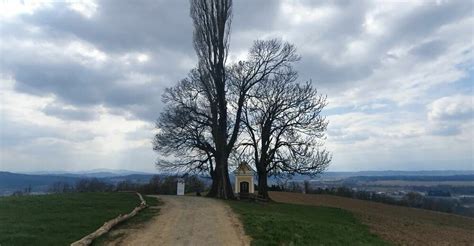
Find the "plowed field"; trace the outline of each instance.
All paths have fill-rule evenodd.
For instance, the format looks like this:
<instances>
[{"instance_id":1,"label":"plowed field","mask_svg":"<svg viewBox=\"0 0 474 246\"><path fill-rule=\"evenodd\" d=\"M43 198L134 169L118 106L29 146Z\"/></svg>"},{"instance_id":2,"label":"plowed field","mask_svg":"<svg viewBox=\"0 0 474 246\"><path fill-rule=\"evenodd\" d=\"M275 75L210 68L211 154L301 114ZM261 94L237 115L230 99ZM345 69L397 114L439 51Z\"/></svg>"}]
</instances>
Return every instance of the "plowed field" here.
<instances>
[{"instance_id":1,"label":"plowed field","mask_svg":"<svg viewBox=\"0 0 474 246\"><path fill-rule=\"evenodd\" d=\"M373 202L327 195L310 195L297 193L279 192L270 192L270 197L275 201L280 202L320 206L335 207L345 209L354 213L362 222L370 227L371 231L377 234L384 239L400 245L474 245L474 219L450 214L419 209L396 206Z\"/></svg>"}]
</instances>

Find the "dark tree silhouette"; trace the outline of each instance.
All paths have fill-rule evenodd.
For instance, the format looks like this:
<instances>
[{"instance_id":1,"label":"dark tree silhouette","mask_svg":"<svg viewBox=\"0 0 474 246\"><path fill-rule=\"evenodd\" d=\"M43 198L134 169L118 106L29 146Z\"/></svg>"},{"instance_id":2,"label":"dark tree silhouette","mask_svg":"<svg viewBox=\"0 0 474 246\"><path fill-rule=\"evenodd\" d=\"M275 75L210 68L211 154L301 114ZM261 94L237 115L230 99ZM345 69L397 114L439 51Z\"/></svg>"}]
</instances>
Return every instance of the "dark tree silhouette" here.
<instances>
[{"instance_id":1,"label":"dark tree silhouette","mask_svg":"<svg viewBox=\"0 0 474 246\"><path fill-rule=\"evenodd\" d=\"M154 149L165 155L174 155L171 161L159 161L158 165L163 168L178 169L187 172L209 172L213 180L209 196L227 199L234 197L229 177L229 156L234 149L241 130L242 109L252 87L260 83L264 83L274 72L288 66L293 61L297 60L294 46L277 40L263 41L256 41L250 52L248 60L226 67L226 62L229 44L232 1L228 0L191 0L191 11L194 27L193 44L198 57L198 66L190 72L188 78L184 79L175 87L169 89L165 92L164 101L167 105L165 112L161 114L156 125L159 131L154 140Z\"/></svg>"},{"instance_id":2,"label":"dark tree silhouette","mask_svg":"<svg viewBox=\"0 0 474 246\"><path fill-rule=\"evenodd\" d=\"M250 51L246 61L242 61L227 68L227 78L225 82L227 119L225 144L221 147L217 132L219 128L217 110L216 95L209 73L201 67L192 70L187 77L179 82L177 86L167 89L164 94L163 99L167 106L156 123L159 131L154 140L154 149L164 155L173 155L173 161L159 160L157 164L162 170L179 170L183 172L209 172L214 181L210 191L219 190L218 180L223 177L228 178L228 159L241 131L240 123L244 104L252 87L260 84L264 84L273 76L290 67L290 63L299 59L295 53L295 49L293 45L276 40L256 41ZM225 163L219 162L219 157L224 156ZM228 198L221 192L218 197ZM219 169L222 165L225 169ZM216 193L210 193L213 197Z\"/></svg>"},{"instance_id":3,"label":"dark tree silhouette","mask_svg":"<svg viewBox=\"0 0 474 246\"><path fill-rule=\"evenodd\" d=\"M164 171L178 171L184 173L209 173L214 179L214 157L216 150L211 132L213 123L212 116L209 112L212 100L204 93L207 77L197 69L193 69L187 78L182 80L174 87L166 89L163 95L163 102L168 106L160 116L155 127L159 130L154 139L154 149L163 155L168 156L172 155L172 160L160 159L157 162L157 166Z\"/></svg>"},{"instance_id":4,"label":"dark tree silhouette","mask_svg":"<svg viewBox=\"0 0 474 246\"><path fill-rule=\"evenodd\" d=\"M225 65L227 57L229 44L232 3L232 0L192 0L190 13L193 20L194 28L194 33L193 38L194 46L199 62L198 69L201 73L206 75L204 80L200 80L210 103L210 127L215 149L213 156L216 162L211 190L208 195L226 199L233 198L233 194L228 172L228 155L234 143L228 141L228 119L226 89L226 72Z\"/></svg>"},{"instance_id":5,"label":"dark tree silhouette","mask_svg":"<svg viewBox=\"0 0 474 246\"><path fill-rule=\"evenodd\" d=\"M239 145L244 153L253 156L258 175L258 190L261 197L268 198L267 176L271 175L286 174L292 175L297 174L307 174L314 175L325 170L331 160L330 154L322 148L325 131L328 123L325 118L320 115L321 111L326 105L326 97L318 94L316 89L312 87L311 83L300 84L296 83L297 74L289 65L274 71L273 75L268 77L265 83L260 83L251 90L243 108L243 120L246 136Z\"/></svg>"}]
</instances>

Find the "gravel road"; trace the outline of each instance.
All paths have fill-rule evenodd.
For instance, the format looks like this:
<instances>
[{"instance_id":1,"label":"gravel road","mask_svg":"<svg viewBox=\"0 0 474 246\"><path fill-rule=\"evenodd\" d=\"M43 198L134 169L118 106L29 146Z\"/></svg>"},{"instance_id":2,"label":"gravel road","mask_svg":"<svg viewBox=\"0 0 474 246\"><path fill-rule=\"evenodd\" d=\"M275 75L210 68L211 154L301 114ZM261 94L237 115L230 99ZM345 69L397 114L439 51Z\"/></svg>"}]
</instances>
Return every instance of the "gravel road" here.
<instances>
[{"instance_id":1,"label":"gravel road","mask_svg":"<svg viewBox=\"0 0 474 246\"><path fill-rule=\"evenodd\" d=\"M156 196L165 204L160 209L160 214L146 224L139 230L133 230L118 242L119 245L250 245L250 239L245 234L241 223L228 205L221 201L209 198L188 196L163 196ZM118 243L114 242L115 246Z\"/></svg>"}]
</instances>

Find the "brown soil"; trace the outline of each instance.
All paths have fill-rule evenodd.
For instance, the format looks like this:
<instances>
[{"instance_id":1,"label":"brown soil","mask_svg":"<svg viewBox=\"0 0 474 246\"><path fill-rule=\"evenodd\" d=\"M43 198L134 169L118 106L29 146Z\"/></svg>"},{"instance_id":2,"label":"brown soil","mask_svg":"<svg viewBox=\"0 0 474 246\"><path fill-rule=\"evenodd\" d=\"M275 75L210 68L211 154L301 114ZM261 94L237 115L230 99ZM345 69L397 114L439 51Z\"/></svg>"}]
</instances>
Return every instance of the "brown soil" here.
<instances>
[{"instance_id":1,"label":"brown soil","mask_svg":"<svg viewBox=\"0 0 474 246\"><path fill-rule=\"evenodd\" d=\"M270 197L274 200L278 202L324 206L340 208L351 211L365 224L369 226L370 230L386 240L401 245L474 245L474 219L466 217L443 213L419 209L388 205L379 203L341 197L326 195L308 195L296 193L280 192L270 192Z\"/></svg>"},{"instance_id":2,"label":"brown soil","mask_svg":"<svg viewBox=\"0 0 474 246\"><path fill-rule=\"evenodd\" d=\"M250 245L250 240L245 234L242 225L239 220L228 205L221 201L214 199L200 197L186 196L160 196L157 197L165 204L160 209L160 214L138 229L122 230L117 233L126 234L106 244L112 245L197 245Z\"/></svg>"}]
</instances>

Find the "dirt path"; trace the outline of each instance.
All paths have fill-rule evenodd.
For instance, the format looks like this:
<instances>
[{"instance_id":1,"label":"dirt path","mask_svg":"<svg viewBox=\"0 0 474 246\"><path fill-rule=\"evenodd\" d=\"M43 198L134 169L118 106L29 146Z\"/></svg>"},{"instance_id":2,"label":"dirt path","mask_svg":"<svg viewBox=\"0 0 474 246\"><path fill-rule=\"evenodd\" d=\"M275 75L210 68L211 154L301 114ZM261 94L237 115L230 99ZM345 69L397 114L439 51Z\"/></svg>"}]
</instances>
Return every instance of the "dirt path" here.
<instances>
[{"instance_id":1,"label":"dirt path","mask_svg":"<svg viewBox=\"0 0 474 246\"><path fill-rule=\"evenodd\" d=\"M160 214L154 218L140 229L131 231L123 238L118 242L110 242L114 245L250 245L250 240L245 234L241 223L228 205L221 201L209 198L186 196L160 196L157 197L165 203L160 210Z\"/></svg>"}]
</instances>

